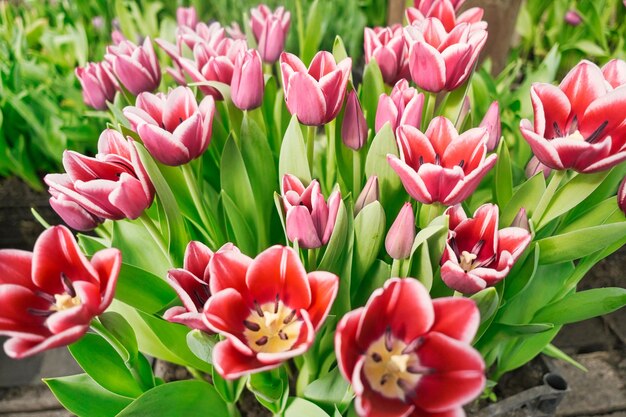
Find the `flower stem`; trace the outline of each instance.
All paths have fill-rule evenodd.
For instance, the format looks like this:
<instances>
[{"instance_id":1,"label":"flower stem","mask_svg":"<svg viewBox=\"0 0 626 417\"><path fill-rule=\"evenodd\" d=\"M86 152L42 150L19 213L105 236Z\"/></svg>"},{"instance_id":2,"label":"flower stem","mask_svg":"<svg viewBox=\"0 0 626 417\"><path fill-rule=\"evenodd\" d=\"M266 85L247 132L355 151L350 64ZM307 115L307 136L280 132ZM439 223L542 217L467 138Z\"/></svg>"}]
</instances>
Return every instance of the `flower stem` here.
<instances>
[{"instance_id":1,"label":"flower stem","mask_svg":"<svg viewBox=\"0 0 626 417\"><path fill-rule=\"evenodd\" d=\"M202 201L198 186L198 182L195 177L192 168L190 164L183 164L181 168L184 178L190 193L191 197L202 222L204 227L202 231L206 231L205 237L209 240L209 245L214 248L217 248L218 242L222 242L222 236L216 220L210 211L207 211L205 206Z\"/></svg>"},{"instance_id":2,"label":"flower stem","mask_svg":"<svg viewBox=\"0 0 626 417\"><path fill-rule=\"evenodd\" d=\"M309 272L314 271L317 267L317 257L318 249L308 249L308 270Z\"/></svg>"},{"instance_id":3,"label":"flower stem","mask_svg":"<svg viewBox=\"0 0 626 417\"><path fill-rule=\"evenodd\" d=\"M306 148L307 146L307 157L309 165L309 169L312 177L313 175L313 168L314 150L314 146L317 126L308 126L307 129Z\"/></svg>"},{"instance_id":4,"label":"flower stem","mask_svg":"<svg viewBox=\"0 0 626 417\"><path fill-rule=\"evenodd\" d=\"M174 264L170 254L167 246L163 238L161 231L159 230L154 222L145 211L138 219L146 229L165 257L168 261L170 265Z\"/></svg>"},{"instance_id":5,"label":"flower stem","mask_svg":"<svg viewBox=\"0 0 626 417\"><path fill-rule=\"evenodd\" d=\"M361 151L353 151L353 198L356 199L361 191L362 170L361 165Z\"/></svg>"},{"instance_id":6,"label":"flower stem","mask_svg":"<svg viewBox=\"0 0 626 417\"><path fill-rule=\"evenodd\" d=\"M537 230L542 226L541 221L549 204L554 196L555 193L567 172L566 170L555 170L549 182L547 187L540 200L532 215L532 220Z\"/></svg>"}]
</instances>

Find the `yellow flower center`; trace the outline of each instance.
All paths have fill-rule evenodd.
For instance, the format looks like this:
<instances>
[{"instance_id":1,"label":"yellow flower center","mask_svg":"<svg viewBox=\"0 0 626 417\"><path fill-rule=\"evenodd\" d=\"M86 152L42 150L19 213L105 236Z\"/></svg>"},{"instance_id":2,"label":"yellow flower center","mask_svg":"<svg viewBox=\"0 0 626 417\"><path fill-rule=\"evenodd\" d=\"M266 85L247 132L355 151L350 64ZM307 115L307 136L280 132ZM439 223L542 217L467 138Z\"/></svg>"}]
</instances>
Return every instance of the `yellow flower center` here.
<instances>
[{"instance_id":1,"label":"yellow flower center","mask_svg":"<svg viewBox=\"0 0 626 417\"><path fill-rule=\"evenodd\" d=\"M476 254L465 251L462 251L459 264L462 269L467 272L468 272L475 268L475 262L474 262L477 258Z\"/></svg>"},{"instance_id":2,"label":"yellow flower center","mask_svg":"<svg viewBox=\"0 0 626 417\"><path fill-rule=\"evenodd\" d=\"M254 351L260 353L276 353L288 351L293 347L297 340L302 326L302 321L297 318L296 311L291 309L284 305L282 301L276 299L276 302L271 302L261 305L255 304L255 308L244 322L245 329L244 334L250 348Z\"/></svg>"},{"instance_id":3,"label":"yellow flower center","mask_svg":"<svg viewBox=\"0 0 626 417\"><path fill-rule=\"evenodd\" d=\"M67 293L61 294L54 294L55 301L55 305L54 303L50 308L50 310L55 311L61 311L77 306L81 304L81 298L77 295L73 297Z\"/></svg>"},{"instance_id":4,"label":"yellow flower center","mask_svg":"<svg viewBox=\"0 0 626 417\"><path fill-rule=\"evenodd\" d=\"M583 135L581 134L579 130L576 130L576 131L572 133L567 136L567 139L581 141L585 141L585 139Z\"/></svg>"}]
</instances>

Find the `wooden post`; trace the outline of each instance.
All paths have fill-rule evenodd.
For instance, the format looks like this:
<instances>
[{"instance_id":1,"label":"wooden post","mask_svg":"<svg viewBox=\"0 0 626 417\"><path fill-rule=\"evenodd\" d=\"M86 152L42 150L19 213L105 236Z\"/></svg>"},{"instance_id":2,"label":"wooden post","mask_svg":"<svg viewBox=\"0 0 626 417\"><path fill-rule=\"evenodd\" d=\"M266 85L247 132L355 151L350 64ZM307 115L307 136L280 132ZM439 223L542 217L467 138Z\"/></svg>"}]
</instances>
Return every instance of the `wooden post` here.
<instances>
[{"instance_id":1,"label":"wooden post","mask_svg":"<svg viewBox=\"0 0 626 417\"><path fill-rule=\"evenodd\" d=\"M389 26L399 23L403 23L404 12L406 4L406 0L388 0L388 7L387 22Z\"/></svg>"}]
</instances>

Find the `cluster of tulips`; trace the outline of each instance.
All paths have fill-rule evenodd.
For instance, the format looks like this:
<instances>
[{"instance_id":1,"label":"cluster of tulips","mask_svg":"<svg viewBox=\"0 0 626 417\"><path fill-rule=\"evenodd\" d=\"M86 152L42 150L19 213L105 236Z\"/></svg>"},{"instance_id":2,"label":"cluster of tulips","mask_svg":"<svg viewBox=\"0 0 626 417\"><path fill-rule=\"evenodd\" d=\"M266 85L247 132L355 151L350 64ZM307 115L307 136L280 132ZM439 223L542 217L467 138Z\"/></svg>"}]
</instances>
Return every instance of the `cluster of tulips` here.
<instances>
[{"instance_id":1,"label":"cluster of tulips","mask_svg":"<svg viewBox=\"0 0 626 417\"><path fill-rule=\"evenodd\" d=\"M75 69L87 104L98 110L110 109L114 122L101 133L95 157L67 150L62 158L66 173L46 175L52 207L71 229L94 232L76 237L64 226L50 226L39 238L32 252L0 249L0 334L10 336L4 351L17 359L69 344L73 354L100 344L90 330L107 342L137 392L107 382L83 354L74 355L98 390L93 407L116 396L111 415L146 415L166 386L145 369L142 353L187 366L202 384L178 385L187 392L201 392L218 415L239 415L234 407L245 385L275 415L329 415L450 417L464 415L463 407L484 392L486 381L522 364L546 348L562 324L574 320L561 315L558 303L572 302L580 276L572 260L602 258L623 244L624 234L626 199L624 182L615 196L626 155L626 62L614 59L601 68L585 60L574 67L558 86L536 82L530 92L535 121L523 120L519 130L535 155L526 168L512 167L507 144L516 138L502 138L497 101L482 115L473 114L467 87L488 34L480 7L459 12L463 0L418 0L406 12L407 27L365 28L365 72L359 87L352 76L352 63L338 37L332 52L319 51L308 65L284 50L291 23L290 12L262 5L250 11L248 37L236 26L200 23L194 8L179 8L176 38L154 40L172 61L165 79L150 37L137 45L117 31L103 61ZM88 416L63 390L80 392L80 385L50 380L50 388L70 411ZM609 302L575 317L576 321L626 305L624 291L614 288ZM541 304L520 308L527 295L541 292L543 279L554 279ZM580 242L582 234L594 232L598 242ZM183 409L161 402L158 414L169 416L167 408ZM467 92L455 102L453 92Z\"/></svg>"}]
</instances>

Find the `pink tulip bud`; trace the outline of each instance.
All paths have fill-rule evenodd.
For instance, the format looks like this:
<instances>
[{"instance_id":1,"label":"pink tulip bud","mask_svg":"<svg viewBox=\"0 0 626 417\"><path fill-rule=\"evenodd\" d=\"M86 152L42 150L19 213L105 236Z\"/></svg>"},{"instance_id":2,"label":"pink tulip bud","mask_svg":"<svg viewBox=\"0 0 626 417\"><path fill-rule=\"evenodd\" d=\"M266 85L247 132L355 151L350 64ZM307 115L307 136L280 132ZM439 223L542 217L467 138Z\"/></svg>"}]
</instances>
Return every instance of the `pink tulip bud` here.
<instances>
[{"instance_id":1,"label":"pink tulip bud","mask_svg":"<svg viewBox=\"0 0 626 417\"><path fill-rule=\"evenodd\" d=\"M411 87L406 79L400 79L393 88L390 95L381 94L377 107L375 123L375 131L378 133L385 123L389 123L393 133L400 126L405 125L409 125L420 129L424 99L424 95L418 92L415 88Z\"/></svg>"},{"instance_id":2,"label":"pink tulip bud","mask_svg":"<svg viewBox=\"0 0 626 417\"><path fill-rule=\"evenodd\" d=\"M521 207L518 212L511 224L511 227L517 227L530 231L530 229L528 217L526 211L524 207Z\"/></svg>"},{"instance_id":3,"label":"pink tulip bud","mask_svg":"<svg viewBox=\"0 0 626 417\"><path fill-rule=\"evenodd\" d=\"M250 11L251 16L250 23L252 31L257 43L260 54L264 62L272 64L278 60L284 49L285 41L289 31L290 21L290 12L286 11L283 6L279 7L273 12L266 5L262 4Z\"/></svg>"},{"instance_id":4,"label":"pink tulip bud","mask_svg":"<svg viewBox=\"0 0 626 417\"><path fill-rule=\"evenodd\" d=\"M619 86L626 85L626 61L619 59L612 59L602 68L602 72L605 78L613 88L618 88Z\"/></svg>"},{"instance_id":5,"label":"pink tulip bud","mask_svg":"<svg viewBox=\"0 0 626 417\"><path fill-rule=\"evenodd\" d=\"M98 31L100 31L104 29L104 18L101 16L96 16L92 18L92 24L94 28Z\"/></svg>"},{"instance_id":6,"label":"pink tulip bud","mask_svg":"<svg viewBox=\"0 0 626 417\"><path fill-rule=\"evenodd\" d=\"M539 159L535 156L533 156L527 165L525 171L526 178L530 178L540 172L544 173L543 174L545 179L547 179L551 172L551 168L550 168L539 161Z\"/></svg>"},{"instance_id":7,"label":"pink tulip bud","mask_svg":"<svg viewBox=\"0 0 626 417\"><path fill-rule=\"evenodd\" d=\"M489 136L487 142L487 150L490 152L497 148L501 138L501 125L499 111L499 105L497 101L494 101L490 106L479 126L487 129Z\"/></svg>"},{"instance_id":8,"label":"pink tulip bud","mask_svg":"<svg viewBox=\"0 0 626 417\"><path fill-rule=\"evenodd\" d=\"M118 45L124 41L127 41L127 39L119 29L113 29L112 33L111 34L111 38L114 45Z\"/></svg>"},{"instance_id":9,"label":"pink tulip bud","mask_svg":"<svg viewBox=\"0 0 626 417\"><path fill-rule=\"evenodd\" d=\"M155 90L159 86L161 79L161 70L153 47L150 38L147 36L142 45L138 46L131 42L126 40L121 42L117 45L107 47L107 52L105 55L105 59L112 64L114 73L127 90L129 90L133 95L137 95L142 92Z\"/></svg>"},{"instance_id":10,"label":"pink tulip bud","mask_svg":"<svg viewBox=\"0 0 626 417\"><path fill-rule=\"evenodd\" d=\"M366 142L368 134L367 123L361 106L357 96L353 89L347 96L344 116L342 124L341 136L344 144L348 147L356 151L362 148Z\"/></svg>"},{"instance_id":11,"label":"pink tulip bud","mask_svg":"<svg viewBox=\"0 0 626 417\"><path fill-rule=\"evenodd\" d=\"M233 103L241 110L248 110L256 108L262 104L264 91L264 79L262 65L260 56L257 50L250 49L247 51L241 51L236 59L231 84L231 94Z\"/></svg>"},{"instance_id":12,"label":"pink tulip bud","mask_svg":"<svg viewBox=\"0 0 626 417\"><path fill-rule=\"evenodd\" d=\"M189 7L178 7L176 12L177 22L178 26L187 26L193 28L195 28L197 24L197 12L194 6Z\"/></svg>"},{"instance_id":13,"label":"pink tulip bud","mask_svg":"<svg viewBox=\"0 0 626 417\"><path fill-rule=\"evenodd\" d=\"M581 16L577 11L573 10L568 10L565 15L564 17L564 21L568 24L572 26L577 26L581 24L583 20Z\"/></svg>"},{"instance_id":14,"label":"pink tulip bud","mask_svg":"<svg viewBox=\"0 0 626 417\"><path fill-rule=\"evenodd\" d=\"M379 183L378 178L375 174L369 178L360 194L357 199L355 203L354 210L354 216L357 216L361 210L369 204L375 201L379 201Z\"/></svg>"},{"instance_id":15,"label":"pink tulip bud","mask_svg":"<svg viewBox=\"0 0 626 417\"><path fill-rule=\"evenodd\" d=\"M626 176L622 181L619 187L617 195L617 198L618 206L626 216Z\"/></svg>"},{"instance_id":16,"label":"pink tulip bud","mask_svg":"<svg viewBox=\"0 0 626 417\"><path fill-rule=\"evenodd\" d=\"M415 217L411 203L405 203L391 227L385 239L385 247L388 254L395 259L404 259L410 257L413 244L416 234L415 221Z\"/></svg>"},{"instance_id":17,"label":"pink tulip bud","mask_svg":"<svg viewBox=\"0 0 626 417\"><path fill-rule=\"evenodd\" d=\"M75 73L81 84L84 103L97 110L103 110L107 109L107 102L113 102L116 93L120 88L118 83L111 71L111 66L107 61L96 63L89 63L84 67L80 67L76 68Z\"/></svg>"}]
</instances>

